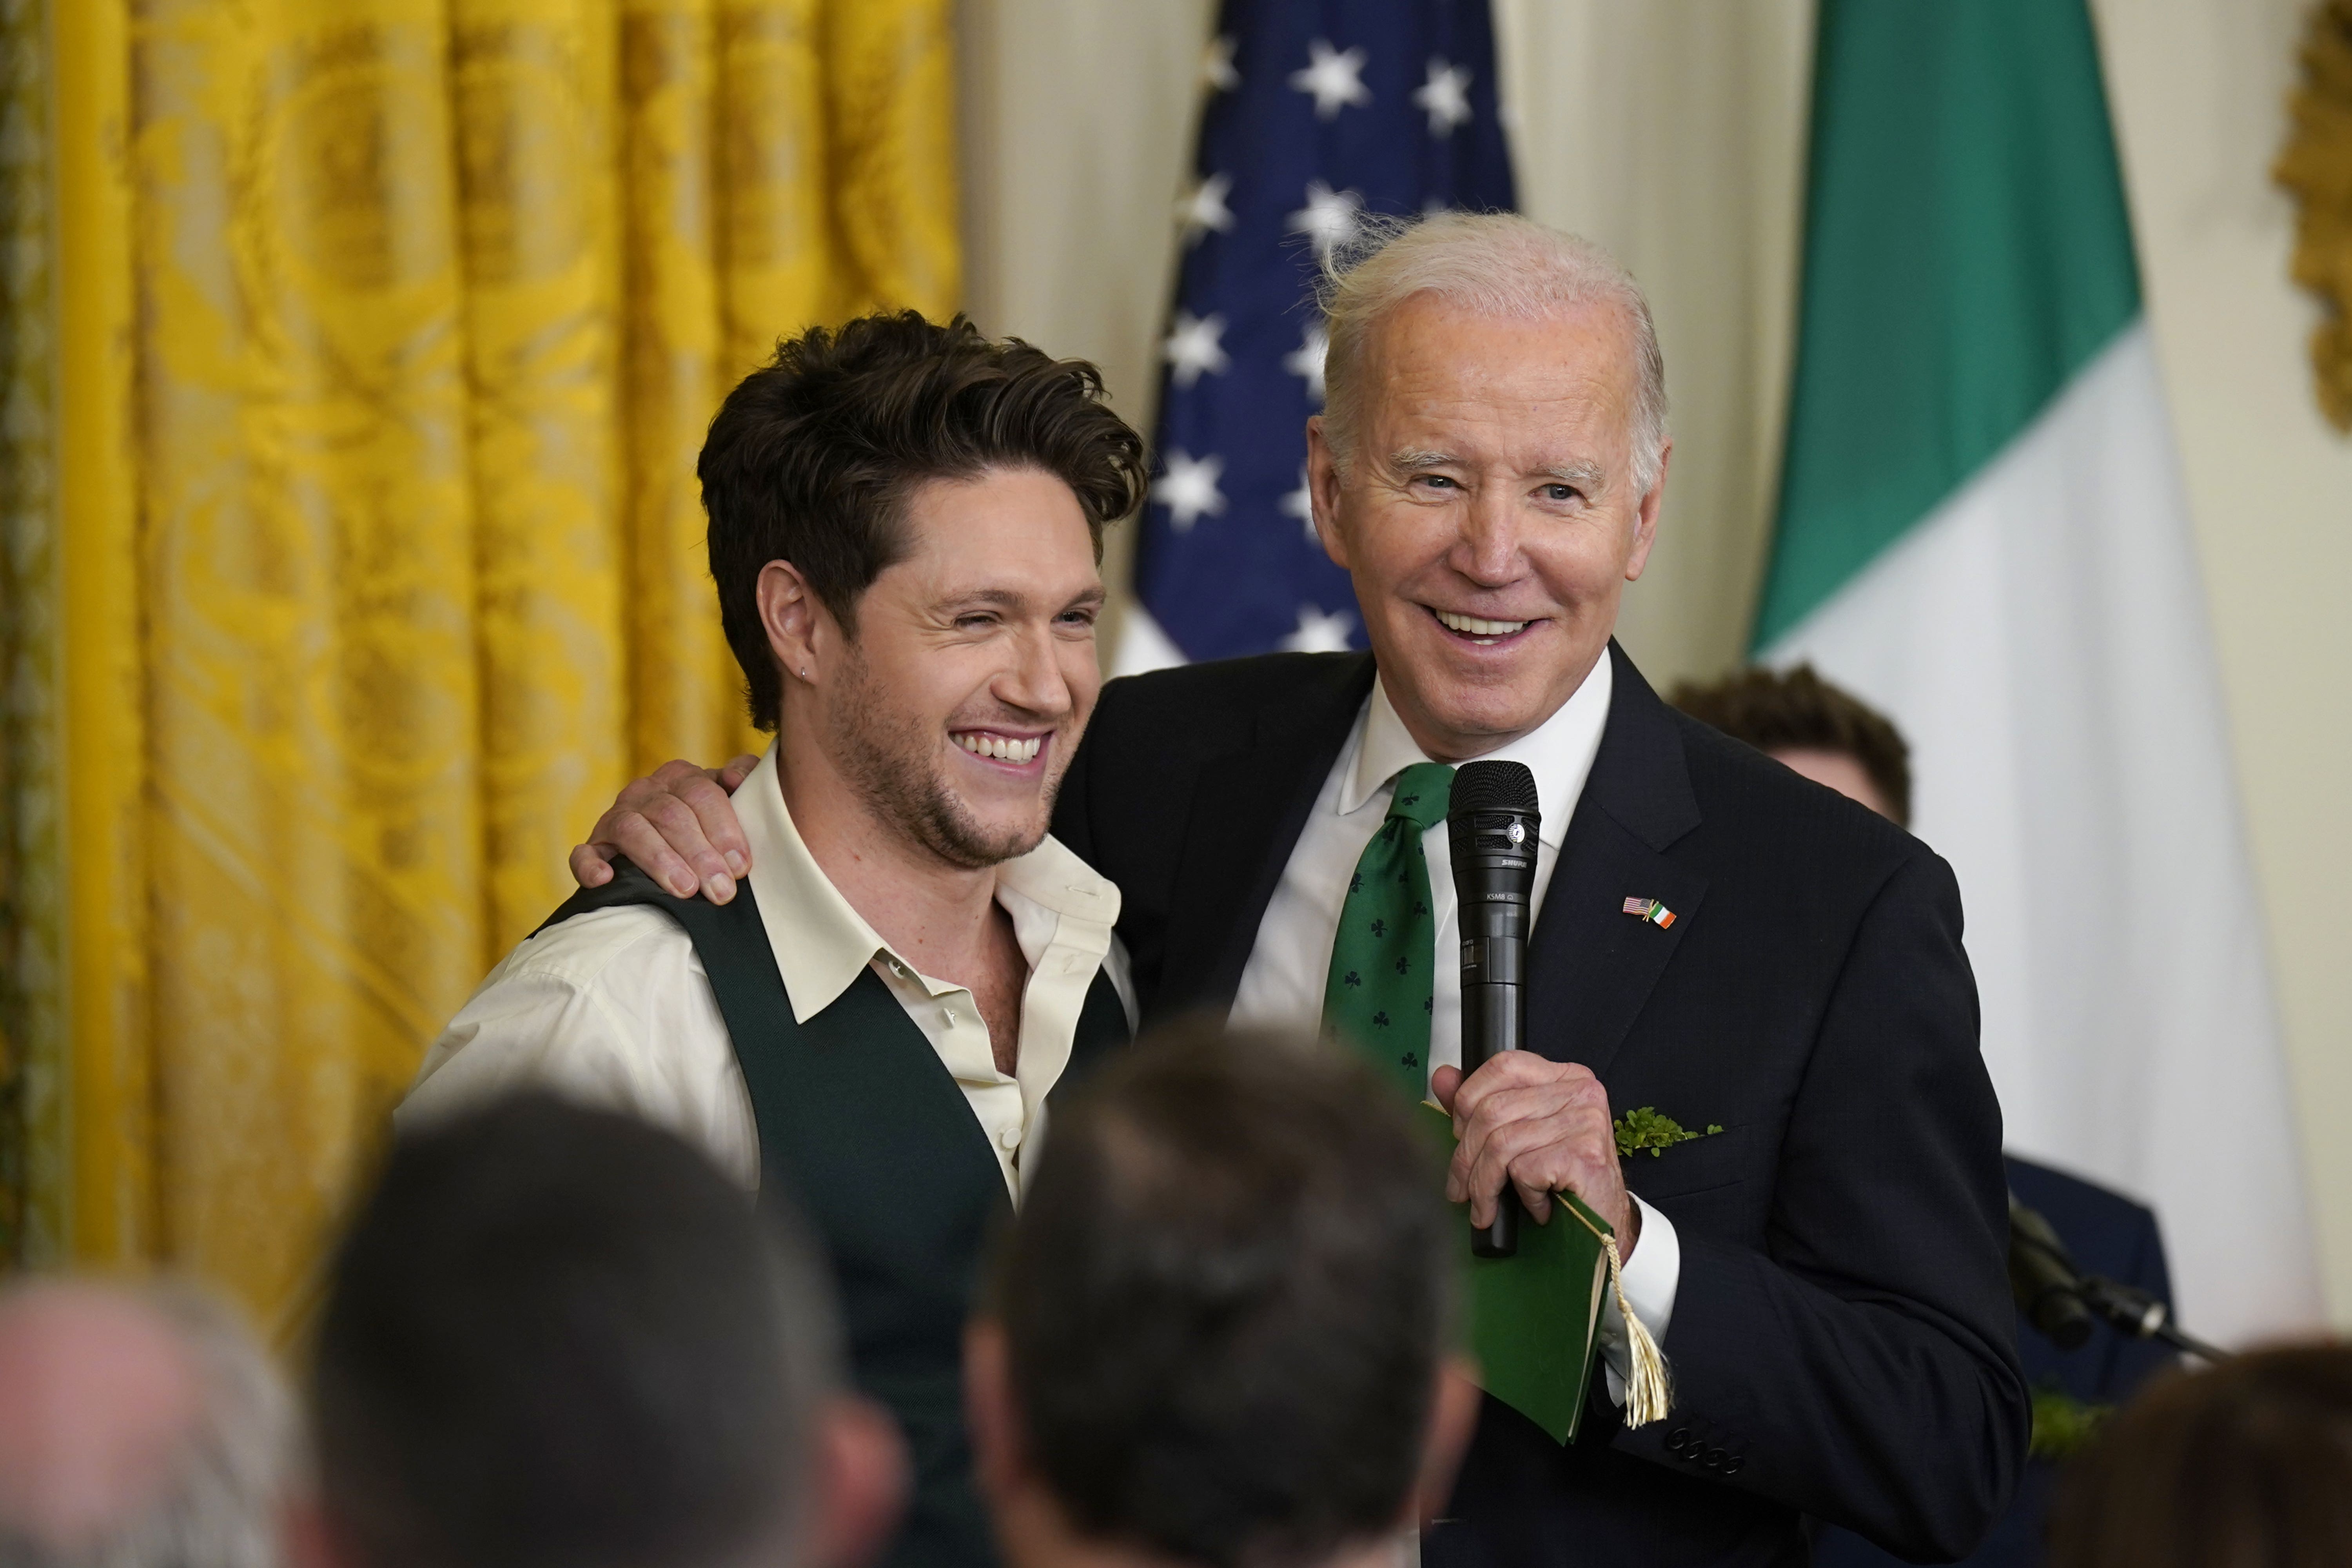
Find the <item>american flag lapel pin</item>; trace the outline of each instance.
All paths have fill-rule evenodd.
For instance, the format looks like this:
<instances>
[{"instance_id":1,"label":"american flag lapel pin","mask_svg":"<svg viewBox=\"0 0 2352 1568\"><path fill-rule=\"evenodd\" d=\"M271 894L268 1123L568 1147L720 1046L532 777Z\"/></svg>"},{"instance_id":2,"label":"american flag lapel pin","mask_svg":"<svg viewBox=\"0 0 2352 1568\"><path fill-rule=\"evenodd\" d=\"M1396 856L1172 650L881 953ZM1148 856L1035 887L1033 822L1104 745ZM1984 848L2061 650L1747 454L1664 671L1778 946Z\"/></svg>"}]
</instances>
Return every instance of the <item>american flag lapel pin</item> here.
<instances>
[{"instance_id":1,"label":"american flag lapel pin","mask_svg":"<svg viewBox=\"0 0 2352 1568\"><path fill-rule=\"evenodd\" d=\"M1623 900L1622 912L1635 916L1662 929L1670 928L1678 917L1660 900L1646 898L1630 897Z\"/></svg>"}]
</instances>

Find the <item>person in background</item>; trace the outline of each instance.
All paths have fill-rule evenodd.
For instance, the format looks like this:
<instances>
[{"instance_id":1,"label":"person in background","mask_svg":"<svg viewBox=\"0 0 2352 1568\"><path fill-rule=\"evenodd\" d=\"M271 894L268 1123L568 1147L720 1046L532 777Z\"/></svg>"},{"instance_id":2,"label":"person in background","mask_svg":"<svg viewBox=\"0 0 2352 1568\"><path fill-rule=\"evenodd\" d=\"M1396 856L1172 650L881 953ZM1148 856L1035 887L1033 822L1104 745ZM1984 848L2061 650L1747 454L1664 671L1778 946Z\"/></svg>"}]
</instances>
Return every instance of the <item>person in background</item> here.
<instances>
[{"instance_id":1,"label":"person in background","mask_svg":"<svg viewBox=\"0 0 2352 1568\"><path fill-rule=\"evenodd\" d=\"M1752 666L1713 684L1680 683L1667 700L1682 711L1783 763L1801 776L1830 788L1907 829L1911 816L1912 785L1907 743L1888 719L1801 664L1787 672Z\"/></svg>"},{"instance_id":2,"label":"person in background","mask_svg":"<svg viewBox=\"0 0 2352 1568\"><path fill-rule=\"evenodd\" d=\"M276 1568L281 1558L288 1485L297 1448L294 1404L272 1364L243 1322L226 1306L184 1285L123 1286L86 1281L36 1279L0 1289L0 1564L7 1568Z\"/></svg>"},{"instance_id":3,"label":"person in background","mask_svg":"<svg viewBox=\"0 0 2352 1568\"><path fill-rule=\"evenodd\" d=\"M318 1468L315 1512L298 1532L305 1568L856 1568L872 1556L897 1516L904 1469L901 1444L880 1409L844 1390L840 1334L821 1262L780 1209L760 1207L680 1139L635 1118L524 1093L402 1139L335 1255L315 1348L311 1410Z\"/></svg>"},{"instance_id":4,"label":"person in background","mask_svg":"<svg viewBox=\"0 0 2352 1568\"><path fill-rule=\"evenodd\" d=\"M2209 1370L2168 1375L2112 1420L2063 1480L2052 1522L2048 1556L2053 1568L2336 1568L2352 1561L2352 1346L2328 1344L2276 1347L2245 1354Z\"/></svg>"},{"instance_id":5,"label":"person in background","mask_svg":"<svg viewBox=\"0 0 2352 1568\"><path fill-rule=\"evenodd\" d=\"M979 1477L1013 1568L1101 1568L1148 1562L1167 1568L1296 1568L1393 1561L1399 1540L1444 1499L1478 1407L1467 1368L1452 1354L1460 1222L1439 1199L1439 1158L1417 1143L1407 1106L1364 1065L1331 1047L1189 1022L1157 1032L1105 1070L1061 1113L969 1343L966 1380Z\"/></svg>"},{"instance_id":6,"label":"person in background","mask_svg":"<svg viewBox=\"0 0 2352 1568\"><path fill-rule=\"evenodd\" d=\"M1785 671L1752 667L1710 685L1683 684L1669 698L1677 708L1907 828L1913 802L1908 745L1890 720L1803 665ZM2042 1562L2045 1519L2070 1436L2085 1428L2084 1414L2119 1404L2173 1359L2170 1351L2152 1341L2128 1339L2102 1327L2076 1350L2062 1350L2034 1330L2021 1313L2017 1331L2019 1355L2036 1394L2036 1427L2032 1457L2012 1502L1983 1542L1963 1562L1976 1568L2030 1568ZM2076 1177L2010 1153L2003 1155L2011 1190L2021 1203L2048 1218L2084 1270L2134 1285L2169 1303L2168 1268L2156 1215L2143 1205ZM1828 1526L1814 1543L1816 1568L1879 1568L1900 1561L1849 1531Z\"/></svg>"}]
</instances>

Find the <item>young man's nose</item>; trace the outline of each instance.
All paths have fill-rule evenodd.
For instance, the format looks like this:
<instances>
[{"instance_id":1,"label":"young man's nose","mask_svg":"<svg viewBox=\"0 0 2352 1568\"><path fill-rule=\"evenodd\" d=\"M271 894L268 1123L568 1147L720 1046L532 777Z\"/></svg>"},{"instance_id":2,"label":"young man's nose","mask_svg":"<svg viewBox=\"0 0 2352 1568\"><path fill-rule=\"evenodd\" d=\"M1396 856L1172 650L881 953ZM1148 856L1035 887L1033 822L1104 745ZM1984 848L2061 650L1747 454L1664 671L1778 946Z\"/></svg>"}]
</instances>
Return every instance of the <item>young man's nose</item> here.
<instances>
[{"instance_id":1,"label":"young man's nose","mask_svg":"<svg viewBox=\"0 0 2352 1568\"><path fill-rule=\"evenodd\" d=\"M994 691L1002 699L1042 718L1057 719L1069 712L1075 700L1062 666L1054 637L1048 628L1018 637L1013 660L994 684Z\"/></svg>"}]
</instances>

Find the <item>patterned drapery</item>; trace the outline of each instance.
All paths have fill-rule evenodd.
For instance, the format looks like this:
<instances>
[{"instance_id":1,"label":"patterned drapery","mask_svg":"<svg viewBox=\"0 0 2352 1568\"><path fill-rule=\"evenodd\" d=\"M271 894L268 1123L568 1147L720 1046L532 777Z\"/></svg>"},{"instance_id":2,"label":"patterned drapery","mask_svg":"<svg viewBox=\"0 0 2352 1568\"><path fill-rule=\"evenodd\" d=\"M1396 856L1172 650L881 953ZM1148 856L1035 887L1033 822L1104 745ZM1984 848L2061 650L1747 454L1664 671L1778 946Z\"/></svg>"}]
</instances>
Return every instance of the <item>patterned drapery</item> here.
<instances>
[{"instance_id":1,"label":"patterned drapery","mask_svg":"<svg viewBox=\"0 0 2352 1568\"><path fill-rule=\"evenodd\" d=\"M565 851L625 775L664 757L740 750L744 721L702 559L692 462L718 396L785 331L887 303L944 314L958 296L949 0L51 0L0 2L0 190L11 203L0 259L0 526L5 527L5 1045L15 1152L0 1161L0 1212L29 1259L171 1260L225 1284L280 1329L299 1317L320 1242L429 1038L496 957L561 900Z\"/></svg>"}]
</instances>

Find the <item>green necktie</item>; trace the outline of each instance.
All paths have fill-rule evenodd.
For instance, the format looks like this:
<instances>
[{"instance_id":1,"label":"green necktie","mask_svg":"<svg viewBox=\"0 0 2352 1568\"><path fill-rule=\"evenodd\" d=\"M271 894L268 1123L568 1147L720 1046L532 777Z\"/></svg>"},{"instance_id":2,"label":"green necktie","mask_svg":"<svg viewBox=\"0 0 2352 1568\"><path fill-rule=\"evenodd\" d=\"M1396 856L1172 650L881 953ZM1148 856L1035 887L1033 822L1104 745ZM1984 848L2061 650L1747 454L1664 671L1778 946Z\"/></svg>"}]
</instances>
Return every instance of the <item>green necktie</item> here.
<instances>
[{"instance_id":1,"label":"green necktie","mask_svg":"<svg viewBox=\"0 0 2352 1568\"><path fill-rule=\"evenodd\" d=\"M1454 769L1426 762L1409 766L1397 775L1388 817L1363 850L1349 887L1335 939L1323 1007L1325 1028L1367 1052L1374 1064L1418 1102L1426 1097L1435 956L1435 922L1422 836L1446 815Z\"/></svg>"}]
</instances>

